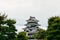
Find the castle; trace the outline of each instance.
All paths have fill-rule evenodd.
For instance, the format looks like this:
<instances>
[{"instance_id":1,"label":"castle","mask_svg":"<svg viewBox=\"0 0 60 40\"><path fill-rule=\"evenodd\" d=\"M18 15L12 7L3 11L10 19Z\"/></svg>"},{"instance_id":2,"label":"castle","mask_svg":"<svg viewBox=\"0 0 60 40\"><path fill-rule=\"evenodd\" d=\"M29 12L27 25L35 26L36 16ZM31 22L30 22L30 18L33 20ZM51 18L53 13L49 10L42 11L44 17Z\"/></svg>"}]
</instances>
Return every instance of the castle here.
<instances>
[{"instance_id":1,"label":"castle","mask_svg":"<svg viewBox=\"0 0 60 40\"><path fill-rule=\"evenodd\" d=\"M38 24L39 20L38 20L34 17L30 16L30 17L27 21L26 19L27 23L26 25L25 23L26 28L24 28L24 30L27 34L25 35L28 36L30 38L32 38L34 34L35 33L36 33L39 28L38 26L41 26Z\"/></svg>"}]
</instances>

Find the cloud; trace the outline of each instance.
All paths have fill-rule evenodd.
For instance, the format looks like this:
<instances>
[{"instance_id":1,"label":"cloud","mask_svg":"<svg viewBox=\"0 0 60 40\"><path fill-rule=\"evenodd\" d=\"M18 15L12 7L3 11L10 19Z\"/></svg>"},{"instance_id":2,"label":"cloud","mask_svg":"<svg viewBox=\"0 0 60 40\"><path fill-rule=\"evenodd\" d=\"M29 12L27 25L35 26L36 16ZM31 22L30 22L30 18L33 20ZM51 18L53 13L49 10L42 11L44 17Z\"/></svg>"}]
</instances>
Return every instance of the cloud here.
<instances>
[{"instance_id":1,"label":"cloud","mask_svg":"<svg viewBox=\"0 0 60 40\"><path fill-rule=\"evenodd\" d=\"M30 16L34 16L39 20L39 24L41 24L41 26L47 28L48 24L47 21L48 23L48 18L52 16L60 16L60 0L0 0L0 11L5 11L6 13L7 15L8 13L8 17L16 20L17 21L16 25L19 26L23 26L26 22L26 21L29 17ZM18 27L17 26L17 28L18 28Z\"/></svg>"},{"instance_id":2,"label":"cloud","mask_svg":"<svg viewBox=\"0 0 60 40\"><path fill-rule=\"evenodd\" d=\"M27 27L25 26L16 25L17 33L23 31L25 30L23 28Z\"/></svg>"}]
</instances>

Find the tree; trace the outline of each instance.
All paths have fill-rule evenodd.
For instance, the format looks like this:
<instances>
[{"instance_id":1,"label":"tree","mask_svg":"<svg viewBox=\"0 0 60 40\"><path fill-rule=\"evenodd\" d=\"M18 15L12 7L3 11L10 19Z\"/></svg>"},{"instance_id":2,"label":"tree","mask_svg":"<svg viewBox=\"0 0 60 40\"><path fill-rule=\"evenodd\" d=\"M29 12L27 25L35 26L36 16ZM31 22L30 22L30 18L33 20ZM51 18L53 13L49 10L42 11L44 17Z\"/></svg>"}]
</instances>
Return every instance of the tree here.
<instances>
[{"instance_id":1,"label":"tree","mask_svg":"<svg viewBox=\"0 0 60 40\"><path fill-rule=\"evenodd\" d=\"M16 22L16 21L11 19L7 19L7 16L4 14L0 14L0 40L14 40L16 37L16 31L17 31L14 25Z\"/></svg>"},{"instance_id":2,"label":"tree","mask_svg":"<svg viewBox=\"0 0 60 40\"><path fill-rule=\"evenodd\" d=\"M42 29L38 29L38 32L34 34L34 37L39 40L40 39L44 39L45 40L46 36L46 31Z\"/></svg>"},{"instance_id":3,"label":"tree","mask_svg":"<svg viewBox=\"0 0 60 40\"><path fill-rule=\"evenodd\" d=\"M17 36L17 39L20 40L28 40L28 39L25 32L19 32Z\"/></svg>"},{"instance_id":4,"label":"tree","mask_svg":"<svg viewBox=\"0 0 60 40\"><path fill-rule=\"evenodd\" d=\"M7 29L7 33L6 34L8 35L8 39L10 40L14 40L16 37L16 31L17 31L14 25L16 22L17 21L9 19L5 21L7 22L6 23L8 27Z\"/></svg>"},{"instance_id":5,"label":"tree","mask_svg":"<svg viewBox=\"0 0 60 40\"><path fill-rule=\"evenodd\" d=\"M46 33L48 34L46 34L47 40L60 40L60 17L55 17L57 16L53 17L52 17L48 19L48 28Z\"/></svg>"}]
</instances>

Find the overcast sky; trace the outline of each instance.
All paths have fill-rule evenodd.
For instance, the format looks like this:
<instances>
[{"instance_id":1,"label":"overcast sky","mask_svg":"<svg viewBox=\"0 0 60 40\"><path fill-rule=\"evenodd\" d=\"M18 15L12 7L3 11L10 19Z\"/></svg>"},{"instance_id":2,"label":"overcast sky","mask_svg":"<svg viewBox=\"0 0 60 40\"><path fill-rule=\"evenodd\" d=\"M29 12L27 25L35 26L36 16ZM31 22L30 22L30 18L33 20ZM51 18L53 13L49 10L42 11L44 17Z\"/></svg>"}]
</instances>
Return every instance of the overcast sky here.
<instances>
[{"instance_id":1,"label":"overcast sky","mask_svg":"<svg viewBox=\"0 0 60 40\"><path fill-rule=\"evenodd\" d=\"M54 16L60 16L60 0L0 0L0 12L6 12L7 15L8 13L8 17L16 20L17 21L16 26L16 28L20 31L22 31L22 28L24 28L24 24L26 24L26 20L29 19L30 15L31 16L37 17L35 18L39 20L39 24L42 25L39 27L44 28L46 29L47 27L47 22L49 17Z\"/></svg>"}]
</instances>

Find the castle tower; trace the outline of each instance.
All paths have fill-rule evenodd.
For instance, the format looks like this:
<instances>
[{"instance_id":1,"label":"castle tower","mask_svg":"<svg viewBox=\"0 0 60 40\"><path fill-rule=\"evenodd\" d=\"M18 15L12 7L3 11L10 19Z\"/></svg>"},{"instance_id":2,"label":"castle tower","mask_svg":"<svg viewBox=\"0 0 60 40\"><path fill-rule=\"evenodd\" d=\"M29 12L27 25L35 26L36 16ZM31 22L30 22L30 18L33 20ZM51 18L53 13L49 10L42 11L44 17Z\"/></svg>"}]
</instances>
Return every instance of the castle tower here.
<instances>
[{"instance_id":1,"label":"castle tower","mask_svg":"<svg viewBox=\"0 0 60 40\"><path fill-rule=\"evenodd\" d=\"M40 28L37 26L41 26L38 24L39 20L38 20L34 17L30 16L30 17L27 21L26 19L27 23L26 25L25 23L26 28L24 28L24 30L27 34L28 37L32 37L34 34L35 33L38 31L36 30Z\"/></svg>"}]
</instances>

